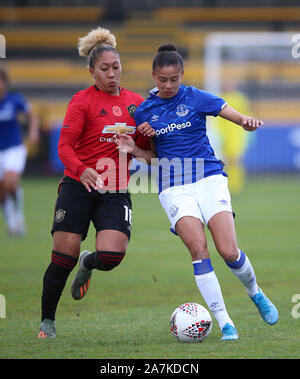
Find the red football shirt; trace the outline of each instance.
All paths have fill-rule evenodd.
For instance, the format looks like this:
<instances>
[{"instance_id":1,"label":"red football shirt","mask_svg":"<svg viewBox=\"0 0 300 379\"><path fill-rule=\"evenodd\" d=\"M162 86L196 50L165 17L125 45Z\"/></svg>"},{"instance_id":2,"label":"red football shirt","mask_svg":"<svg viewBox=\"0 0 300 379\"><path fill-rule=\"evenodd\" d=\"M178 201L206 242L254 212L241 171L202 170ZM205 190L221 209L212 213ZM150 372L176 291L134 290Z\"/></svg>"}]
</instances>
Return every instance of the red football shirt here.
<instances>
[{"instance_id":1,"label":"red football shirt","mask_svg":"<svg viewBox=\"0 0 300 379\"><path fill-rule=\"evenodd\" d=\"M145 150L149 149L149 139L141 134L135 129L136 125L133 116L134 111L144 99L139 95L123 88L120 88L120 95L114 96L106 93L100 90L94 85L75 94L68 106L61 131L58 147L58 153L61 160L65 167L64 174L76 180L80 181L80 177L83 171L89 167L95 169L101 176L104 183L104 189L111 190L119 190L127 188L129 177L128 164L132 157L131 154L119 153L113 140L115 132L110 130L120 125L128 127L128 131L139 147Z\"/></svg>"}]
</instances>

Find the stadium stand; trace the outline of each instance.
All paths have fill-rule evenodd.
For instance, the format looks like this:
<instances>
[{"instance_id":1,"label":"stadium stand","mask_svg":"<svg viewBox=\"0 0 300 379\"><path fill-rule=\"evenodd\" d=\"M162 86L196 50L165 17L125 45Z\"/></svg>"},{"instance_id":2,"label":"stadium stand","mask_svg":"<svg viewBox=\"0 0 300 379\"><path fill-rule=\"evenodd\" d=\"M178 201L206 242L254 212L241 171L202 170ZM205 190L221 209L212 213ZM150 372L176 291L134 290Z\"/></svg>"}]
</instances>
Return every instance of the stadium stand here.
<instances>
[{"instance_id":1,"label":"stadium stand","mask_svg":"<svg viewBox=\"0 0 300 379\"><path fill-rule=\"evenodd\" d=\"M89 22L93 23L99 21L103 16L104 10L100 7L66 7L68 8L52 6L43 7L39 6L34 6L32 7L1 7L0 20L1 23L17 23L28 24L39 23L37 24L46 23L60 23Z\"/></svg>"},{"instance_id":2,"label":"stadium stand","mask_svg":"<svg viewBox=\"0 0 300 379\"><path fill-rule=\"evenodd\" d=\"M294 21L299 22L300 20L300 11L299 7L288 7L279 7L275 8L271 7L247 7L243 8L239 7L215 8L209 7L201 7L197 8L193 7L179 8L160 8L154 11L153 15L155 19L163 19L170 18L176 22L195 23L220 23L218 22L224 23L228 22L233 23L247 22L248 23L262 23L286 22L290 23Z\"/></svg>"}]
</instances>

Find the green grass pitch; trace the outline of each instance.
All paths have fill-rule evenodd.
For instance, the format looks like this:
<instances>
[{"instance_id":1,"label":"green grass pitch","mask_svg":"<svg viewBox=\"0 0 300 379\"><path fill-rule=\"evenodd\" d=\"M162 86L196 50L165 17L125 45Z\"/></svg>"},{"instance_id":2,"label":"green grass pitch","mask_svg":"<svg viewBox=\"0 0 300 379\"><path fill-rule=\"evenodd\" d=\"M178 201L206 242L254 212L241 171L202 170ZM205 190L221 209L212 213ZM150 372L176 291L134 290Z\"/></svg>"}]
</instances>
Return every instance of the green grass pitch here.
<instances>
[{"instance_id":1,"label":"green grass pitch","mask_svg":"<svg viewBox=\"0 0 300 379\"><path fill-rule=\"evenodd\" d=\"M221 285L227 308L240 334L240 340L232 342L220 341L220 331L214 318L212 331L204 342L196 344L184 344L177 341L169 331L169 318L174 309L183 302L192 301L205 305L196 286L189 254L178 237L169 232L169 225L156 194L133 194L133 231L126 257L120 266L111 272L94 272L88 294L82 301L74 301L70 294L70 286L77 268L71 273L58 307L56 323L57 329L57 339L40 341L37 337L40 321L40 303L43 274L50 260L52 242L50 232L58 179L25 179L23 183L28 234L24 239L7 239L2 218L0 222L0 293L6 297L6 318L0 318L0 358L83 358L166 359L237 358L300 358L300 310L291 298L300 292L299 276L300 268L300 181L296 178L249 179L244 192L232 201L237 214L236 225L239 245L249 256L255 269L259 284L279 309L279 322L271 327L263 322L239 281L233 276L216 251L208 233L208 241L213 265ZM94 250L94 231L92 225L88 237L82 245L82 249Z\"/></svg>"}]
</instances>

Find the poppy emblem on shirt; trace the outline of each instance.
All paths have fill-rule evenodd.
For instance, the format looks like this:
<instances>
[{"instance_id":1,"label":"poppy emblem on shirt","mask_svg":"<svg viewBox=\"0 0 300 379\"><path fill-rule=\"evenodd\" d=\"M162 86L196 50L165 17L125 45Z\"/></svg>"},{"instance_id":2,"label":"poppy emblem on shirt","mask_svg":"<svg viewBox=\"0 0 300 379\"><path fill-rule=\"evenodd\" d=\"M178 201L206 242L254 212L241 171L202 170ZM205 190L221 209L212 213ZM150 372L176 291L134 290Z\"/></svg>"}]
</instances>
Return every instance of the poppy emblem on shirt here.
<instances>
[{"instance_id":1,"label":"poppy emblem on shirt","mask_svg":"<svg viewBox=\"0 0 300 379\"><path fill-rule=\"evenodd\" d=\"M176 113L179 117L183 117L187 115L189 112L189 111L186 106L185 104L180 104L182 105L177 106L177 110Z\"/></svg>"},{"instance_id":2,"label":"poppy emblem on shirt","mask_svg":"<svg viewBox=\"0 0 300 379\"><path fill-rule=\"evenodd\" d=\"M113 105L112 110L114 116L118 116L118 117L122 116L122 111L120 107L118 106L114 106Z\"/></svg>"}]
</instances>

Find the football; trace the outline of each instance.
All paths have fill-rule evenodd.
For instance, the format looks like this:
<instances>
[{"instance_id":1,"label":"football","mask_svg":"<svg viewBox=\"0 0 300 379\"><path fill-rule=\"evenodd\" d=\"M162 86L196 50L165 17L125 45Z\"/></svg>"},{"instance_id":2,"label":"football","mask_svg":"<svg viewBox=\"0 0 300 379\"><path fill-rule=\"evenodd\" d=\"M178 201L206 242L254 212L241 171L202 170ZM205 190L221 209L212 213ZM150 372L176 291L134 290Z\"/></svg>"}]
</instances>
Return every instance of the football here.
<instances>
[{"instance_id":1,"label":"football","mask_svg":"<svg viewBox=\"0 0 300 379\"><path fill-rule=\"evenodd\" d=\"M203 341L207 337L210 332L212 328L212 321L211 316L207 309L199 304L192 302L188 302L190 303L185 303L177 307L171 315L170 324L171 333L181 342L191 342L193 343Z\"/></svg>"}]
</instances>

